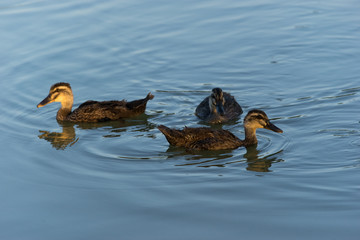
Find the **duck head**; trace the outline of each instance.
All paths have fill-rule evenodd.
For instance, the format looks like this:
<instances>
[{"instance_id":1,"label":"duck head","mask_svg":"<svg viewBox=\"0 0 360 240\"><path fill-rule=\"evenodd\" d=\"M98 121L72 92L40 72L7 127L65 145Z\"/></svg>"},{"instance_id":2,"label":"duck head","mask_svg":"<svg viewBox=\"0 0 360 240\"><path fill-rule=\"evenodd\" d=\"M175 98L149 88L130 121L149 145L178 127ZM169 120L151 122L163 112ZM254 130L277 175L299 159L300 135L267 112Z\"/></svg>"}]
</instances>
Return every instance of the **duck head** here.
<instances>
[{"instance_id":1,"label":"duck head","mask_svg":"<svg viewBox=\"0 0 360 240\"><path fill-rule=\"evenodd\" d=\"M279 128L270 122L265 112L261 111L263 110L254 109L254 110L249 111L247 115L244 120L244 124L245 130L250 129L254 131L259 128L262 128L270 130L275 132L282 133L283 131Z\"/></svg>"},{"instance_id":2,"label":"duck head","mask_svg":"<svg viewBox=\"0 0 360 240\"><path fill-rule=\"evenodd\" d=\"M40 102L37 106L37 108L42 107L50 103L55 102L61 102L62 108L72 108L73 100L73 94L69 83L60 82L55 84L51 86L48 96Z\"/></svg>"},{"instance_id":3,"label":"duck head","mask_svg":"<svg viewBox=\"0 0 360 240\"><path fill-rule=\"evenodd\" d=\"M221 88L214 88L213 90L212 88L212 93L209 98L209 106L212 113L219 114L220 116L224 116L225 115L224 108L225 100L223 96L223 92Z\"/></svg>"}]
</instances>

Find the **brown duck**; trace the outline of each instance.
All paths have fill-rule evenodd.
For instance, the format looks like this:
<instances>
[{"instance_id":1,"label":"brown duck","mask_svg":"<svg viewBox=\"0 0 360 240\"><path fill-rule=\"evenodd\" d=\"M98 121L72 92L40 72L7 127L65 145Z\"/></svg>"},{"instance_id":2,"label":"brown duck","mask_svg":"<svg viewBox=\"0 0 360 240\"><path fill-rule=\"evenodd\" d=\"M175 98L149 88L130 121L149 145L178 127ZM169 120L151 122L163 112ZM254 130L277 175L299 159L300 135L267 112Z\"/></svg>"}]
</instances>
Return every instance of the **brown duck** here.
<instances>
[{"instance_id":1,"label":"brown duck","mask_svg":"<svg viewBox=\"0 0 360 240\"><path fill-rule=\"evenodd\" d=\"M182 130L172 129L162 125L158 126L158 128L165 136L168 142L172 145L195 150L217 150L234 149L242 146L246 147L252 145L257 144L256 129L263 128L271 130L275 132L282 133L283 131L270 122L264 111L254 109L256 110L250 110L244 120L245 139L241 140L230 132L226 130L218 129L214 129L202 127L198 128L190 128L186 127Z\"/></svg>"},{"instance_id":2,"label":"brown duck","mask_svg":"<svg viewBox=\"0 0 360 240\"><path fill-rule=\"evenodd\" d=\"M83 103L76 109L72 112L73 100L73 94L69 83L60 82L51 86L48 96L36 106L39 108L53 102L60 102L61 106L57 113L56 119L59 121L84 122L100 122L113 120L117 120L122 118L133 117L144 113L148 100L152 100L154 96L150 93L143 99L127 102L126 100L118 101L94 101L90 100Z\"/></svg>"},{"instance_id":3,"label":"brown duck","mask_svg":"<svg viewBox=\"0 0 360 240\"><path fill-rule=\"evenodd\" d=\"M196 109L195 114L197 116L201 119L209 123L222 123L227 122L231 120L237 119L243 112L242 108L237 102L233 96L228 93L223 92L221 88L213 88L211 95L207 97L198 105Z\"/></svg>"}]
</instances>

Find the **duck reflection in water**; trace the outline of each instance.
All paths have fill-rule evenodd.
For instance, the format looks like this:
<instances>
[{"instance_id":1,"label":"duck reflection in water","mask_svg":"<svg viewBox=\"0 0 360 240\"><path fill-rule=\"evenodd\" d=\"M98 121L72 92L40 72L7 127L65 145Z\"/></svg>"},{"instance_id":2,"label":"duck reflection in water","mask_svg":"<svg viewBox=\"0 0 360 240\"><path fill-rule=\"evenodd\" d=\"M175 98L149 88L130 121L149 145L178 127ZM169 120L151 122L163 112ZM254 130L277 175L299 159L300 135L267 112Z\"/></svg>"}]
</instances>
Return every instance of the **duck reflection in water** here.
<instances>
[{"instance_id":1,"label":"duck reflection in water","mask_svg":"<svg viewBox=\"0 0 360 240\"><path fill-rule=\"evenodd\" d=\"M261 157L259 157L260 150L259 152L256 147L258 146L254 145L246 148L247 152L244 154L244 158L248 159L247 160L248 165L246 169L249 171L262 172L270 172L272 171L268 169L272 166L272 162L273 163L284 161L274 156L275 155L282 151L282 150L273 154L267 156Z\"/></svg>"},{"instance_id":2,"label":"duck reflection in water","mask_svg":"<svg viewBox=\"0 0 360 240\"><path fill-rule=\"evenodd\" d=\"M278 159L275 155L281 152L282 150L272 154L265 156L261 156L261 149L260 152L257 148L257 145L253 145L246 148L246 152L243 156L244 158L240 157L242 155L236 156L233 151L229 150L215 151L202 151L195 154L187 149L183 148L182 149L174 146L170 146L166 152L167 156L167 159L177 159L181 160L186 159L186 162L180 161L182 162L174 166L194 166L207 168L212 167L225 167L228 165L248 163L247 164L246 170L250 171L259 172L271 172L270 168L273 163L282 162L282 159Z\"/></svg>"},{"instance_id":3,"label":"duck reflection in water","mask_svg":"<svg viewBox=\"0 0 360 240\"><path fill-rule=\"evenodd\" d=\"M59 123L60 127L62 127L62 132L52 132L43 130L39 130L40 134L41 133L38 137L47 141L56 149L59 150L65 150L68 146L71 147L80 139L76 137L76 135L74 125L73 123Z\"/></svg>"},{"instance_id":4,"label":"duck reflection in water","mask_svg":"<svg viewBox=\"0 0 360 240\"><path fill-rule=\"evenodd\" d=\"M58 121L59 126L62 128L62 132L54 132L42 130L38 130L41 134L38 135L39 139L43 139L49 142L55 149L60 150L64 150L67 148L72 146L79 141L79 137L76 136L76 132L75 128L84 130L91 129L97 129L101 128L105 131L104 138L109 138L120 137L122 132L128 131L129 127L137 126L134 131L141 132L149 132L149 130L155 128L155 126L148 122L149 115L144 114L134 118L128 119L124 119L115 121L96 123L78 123Z\"/></svg>"}]
</instances>

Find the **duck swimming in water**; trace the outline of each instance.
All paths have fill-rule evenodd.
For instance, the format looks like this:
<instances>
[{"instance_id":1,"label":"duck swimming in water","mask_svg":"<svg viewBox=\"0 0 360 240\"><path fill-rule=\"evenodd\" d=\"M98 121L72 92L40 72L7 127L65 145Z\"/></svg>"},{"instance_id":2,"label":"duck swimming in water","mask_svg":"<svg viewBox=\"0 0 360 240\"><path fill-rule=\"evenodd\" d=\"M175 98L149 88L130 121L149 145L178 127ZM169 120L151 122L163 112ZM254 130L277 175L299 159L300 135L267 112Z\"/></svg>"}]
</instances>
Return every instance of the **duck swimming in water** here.
<instances>
[{"instance_id":1,"label":"duck swimming in water","mask_svg":"<svg viewBox=\"0 0 360 240\"><path fill-rule=\"evenodd\" d=\"M209 123L221 123L236 119L244 112L241 107L237 102L233 96L228 93L223 92L221 88L213 88L211 95L207 97L198 105L196 109L195 114L197 116L201 119Z\"/></svg>"},{"instance_id":2,"label":"duck swimming in water","mask_svg":"<svg viewBox=\"0 0 360 240\"><path fill-rule=\"evenodd\" d=\"M176 146L194 150L217 150L234 149L242 146L246 147L252 145L257 144L256 129L263 128L271 130L275 132L282 133L283 131L270 122L264 111L254 109L256 110L250 110L244 120L245 139L241 140L234 135L230 131L219 129L214 129L202 127L198 128L190 128L186 127L182 130L172 129L162 125L158 126L158 129L163 133L170 144Z\"/></svg>"},{"instance_id":3,"label":"duck swimming in water","mask_svg":"<svg viewBox=\"0 0 360 240\"><path fill-rule=\"evenodd\" d=\"M155 97L150 93L143 99L127 102L126 100L118 101L95 101L89 100L82 104L72 112L73 98L73 94L69 83L60 82L51 86L48 96L37 105L38 108L53 102L61 102L61 107L57 113L56 119L59 121L84 122L101 122L113 120L117 120L128 117L133 117L144 113L148 101Z\"/></svg>"}]
</instances>

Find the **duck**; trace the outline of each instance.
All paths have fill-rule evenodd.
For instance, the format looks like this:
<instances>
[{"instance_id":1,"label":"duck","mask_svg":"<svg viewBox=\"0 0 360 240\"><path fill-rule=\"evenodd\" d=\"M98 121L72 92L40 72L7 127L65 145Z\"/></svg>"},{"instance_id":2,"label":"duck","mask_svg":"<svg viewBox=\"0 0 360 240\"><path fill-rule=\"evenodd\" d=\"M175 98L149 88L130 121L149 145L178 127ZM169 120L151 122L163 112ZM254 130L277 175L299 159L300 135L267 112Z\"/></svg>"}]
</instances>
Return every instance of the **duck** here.
<instances>
[{"instance_id":1,"label":"duck","mask_svg":"<svg viewBox=\"0 0 360 240\"><path fill-rule=\"evenodd\" d=\"M211 95L205 98L197 107L195 111L195 115L204 121L211 124L224 123L233 120L237 119L243 112L242 108L231 94L225 92L220 88L213 88Z\"/></svg>"},{"instance_id":2,"label":"duck","mask_svg":"<svg viewBox=\"0 0 360 240\"><path fill-rule=\"evenodd\" d=\"M73 101L73 93L70 84L65 82L58 82L51 86L48 96L40 102L36 107L39 108L53 102L60 102L61 106L57 113L56 118L58 121L81 122L102 122L137 116L145 112L146 106L148 101L154 98L154 97L150 92L145 98L128 102L124 100L119 101L115 100L109 101L96 101L90 100L83 103L77 108L72 111Z\"/></svg>"},{"instance_id":3,"label":"duck","mask_svg":"<svg viewBox=\"0 0 360 240\"><path fill-rule=\"evenodd\" d=\"M228 130L218 129L214 129L206 127L193 128L187 127L183 129L173 129L160 124L158 128L165 136L170 145L179 147L183 147L189 150L226 150L235 149L239 147L246 147L258 144L257 143L256 130L259 128L267 129L281 134L283 131L272 123L270 121L268 117L264 111L258 109L254 109L249 111L244 119L245 139L241 140Z\"/></svg>"}]
</instances>

